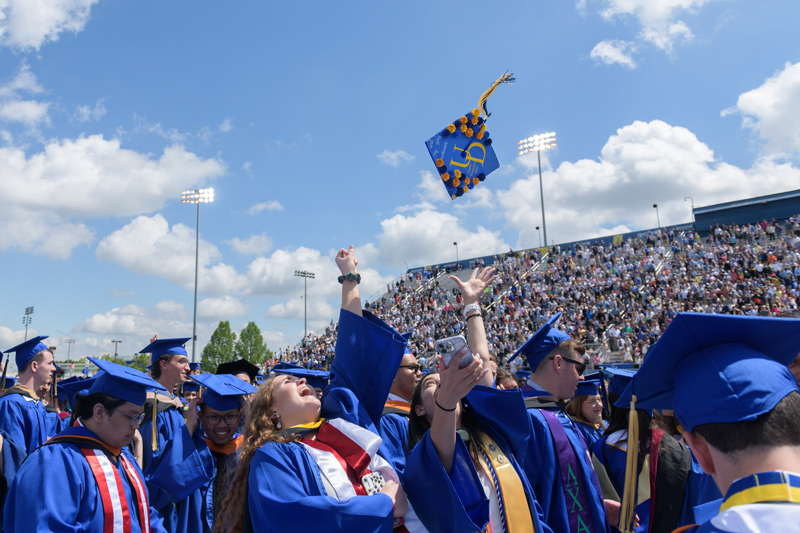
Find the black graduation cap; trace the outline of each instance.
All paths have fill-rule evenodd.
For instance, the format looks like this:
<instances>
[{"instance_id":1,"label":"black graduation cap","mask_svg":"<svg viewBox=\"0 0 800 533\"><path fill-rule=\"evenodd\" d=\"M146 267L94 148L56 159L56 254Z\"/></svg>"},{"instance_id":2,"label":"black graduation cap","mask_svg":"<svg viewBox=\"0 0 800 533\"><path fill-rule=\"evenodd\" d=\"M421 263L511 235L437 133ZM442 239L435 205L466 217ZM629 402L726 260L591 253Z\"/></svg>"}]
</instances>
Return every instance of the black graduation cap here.
<instances>
[{"instance_id":1,"label":"black graduation cap","mask_svg":"<svg viewBox=\"0 0 800 533\"><path fill-rule=\"evenodd\" d=\"M215 373L218 375L225 374L236 375L242 373L248 374L251 383L255 379L259 371L259 368L245 359L238 359L240 360L219 364Z\"/></svg>"}]
</instances>

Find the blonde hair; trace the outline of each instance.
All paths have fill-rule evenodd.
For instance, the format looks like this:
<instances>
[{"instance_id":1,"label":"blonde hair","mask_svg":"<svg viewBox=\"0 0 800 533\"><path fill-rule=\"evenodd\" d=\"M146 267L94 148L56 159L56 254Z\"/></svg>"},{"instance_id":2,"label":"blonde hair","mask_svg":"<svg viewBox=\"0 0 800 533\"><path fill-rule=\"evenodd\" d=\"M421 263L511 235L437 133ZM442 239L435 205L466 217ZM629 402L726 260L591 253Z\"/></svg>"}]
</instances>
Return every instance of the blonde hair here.
<instances>
[{"instance_id":1,"label":"blonde hair","mask_svg":"<svg viewBox=\"0 0 800 533\"><path fill-rule=\"evenodd\" d=\"M240 452L237 466L233 474L229 489L222 503L219 515L214 520L214 532L226 531L232 533L239 533L243 531L244 517L244 503L247 496L247 485L251 461L257 450L267 442L293 442L299 440L295 435L280 435L271 416L270 409L273 401L274 381L277 375L269 378L261 384L249 405L249 415L245 421L244 432L244 441Z\"/></svg>"}]
</instances>

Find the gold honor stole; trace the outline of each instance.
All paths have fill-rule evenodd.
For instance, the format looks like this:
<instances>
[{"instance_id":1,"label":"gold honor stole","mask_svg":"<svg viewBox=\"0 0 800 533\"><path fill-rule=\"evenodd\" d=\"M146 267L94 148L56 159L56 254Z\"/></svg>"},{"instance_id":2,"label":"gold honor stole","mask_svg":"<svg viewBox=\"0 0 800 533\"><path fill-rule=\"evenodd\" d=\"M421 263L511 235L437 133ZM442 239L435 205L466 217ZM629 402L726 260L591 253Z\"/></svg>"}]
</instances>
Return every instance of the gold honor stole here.
<instances>
[{"instance_id":1,"label":"gold honor stole","mask_svg":"<svg viewBox=\"0 0 800 533\"><path fill-rule=\"evenodd\" d=\"M519 476L512 464L494 440L484 433L480 433L478 442L483 452L478 458L481 466L488 474L496 491L501 512L501 518L510 533L520 532L521 533L534 531L530 507Z\"/></svg>"}]
</instances>

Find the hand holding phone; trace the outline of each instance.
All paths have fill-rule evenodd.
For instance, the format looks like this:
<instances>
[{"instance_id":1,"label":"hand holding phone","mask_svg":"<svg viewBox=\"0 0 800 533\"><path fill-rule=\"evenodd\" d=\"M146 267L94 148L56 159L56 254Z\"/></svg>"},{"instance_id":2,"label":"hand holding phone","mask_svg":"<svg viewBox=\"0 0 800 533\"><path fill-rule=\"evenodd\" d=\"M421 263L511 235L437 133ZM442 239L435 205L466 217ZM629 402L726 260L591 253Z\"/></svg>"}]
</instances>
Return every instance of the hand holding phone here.
<instances>
[{"instance_id":1,"label":"hand holding phone","mask_svg":"<svg viewBox=\"0 0 800 533\"><path fill-rule=\"evenodd\" d=\"M474 358L474 356L468 346L465 337L460 335L437 340L435 343L435 350L441 357L445 366L449 367L452 361L455 357L462 349L466 350L459 363L457 368L463 368L470 364Z\"/></svg>"}]
</instances>

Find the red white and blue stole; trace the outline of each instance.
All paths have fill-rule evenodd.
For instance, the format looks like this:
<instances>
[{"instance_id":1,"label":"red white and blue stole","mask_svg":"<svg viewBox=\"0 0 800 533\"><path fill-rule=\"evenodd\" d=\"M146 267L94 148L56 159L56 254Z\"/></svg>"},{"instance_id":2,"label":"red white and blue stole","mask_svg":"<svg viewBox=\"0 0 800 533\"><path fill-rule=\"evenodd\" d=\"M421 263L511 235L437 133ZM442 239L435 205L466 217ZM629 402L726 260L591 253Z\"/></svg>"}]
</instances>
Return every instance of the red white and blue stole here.
<instances>
[{"instance_id":1,"label":"red white and blue stole","mask_svg":"<svg viewBox=\"0 0 800 533\"><path fill-rule=\"evenodd\" d=\"M95 479L102 503L104 520L103 533L132 533L131 516L123 483L127 481L131 488L131 492L134 499L140 528L143 533L150 533L149 503L144 481L130 461L122 454L115 454L89 430L75 425L48 441L46 445L63 443L76 445L86 459ZM118 459L128 480L123 480L112 458Z\"/></svg>"}]
</instances>

